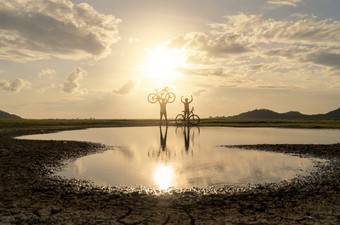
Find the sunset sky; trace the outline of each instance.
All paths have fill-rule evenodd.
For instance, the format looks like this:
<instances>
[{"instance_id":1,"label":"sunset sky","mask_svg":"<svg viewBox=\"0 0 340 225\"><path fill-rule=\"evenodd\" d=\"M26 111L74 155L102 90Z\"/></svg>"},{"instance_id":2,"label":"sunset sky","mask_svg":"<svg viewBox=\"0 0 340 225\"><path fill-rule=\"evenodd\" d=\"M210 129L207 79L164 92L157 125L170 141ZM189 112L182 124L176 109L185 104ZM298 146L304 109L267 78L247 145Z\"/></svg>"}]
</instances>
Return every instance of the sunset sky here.
<instances>
[{"instance_id":1,"label":"sunset sky","mask_svg":"<svg viewBox=\"0 0 340 225\"><path fill-rule=\"evenodd\" d=\"M173 118L184 109L179 97L193 95L195 111L201 118L220 115L230 116L258 108L267 108L278 112L297 111L307 114L325 113L340 107L340 0L175 0L169 1L151 0L0 0L0 109L27 118L127 118L159 118L159 105L147 102L147 95L157 88L168 87L177 95L176 102L167 105L168 117Z\"/></svg>"}]
</instances>

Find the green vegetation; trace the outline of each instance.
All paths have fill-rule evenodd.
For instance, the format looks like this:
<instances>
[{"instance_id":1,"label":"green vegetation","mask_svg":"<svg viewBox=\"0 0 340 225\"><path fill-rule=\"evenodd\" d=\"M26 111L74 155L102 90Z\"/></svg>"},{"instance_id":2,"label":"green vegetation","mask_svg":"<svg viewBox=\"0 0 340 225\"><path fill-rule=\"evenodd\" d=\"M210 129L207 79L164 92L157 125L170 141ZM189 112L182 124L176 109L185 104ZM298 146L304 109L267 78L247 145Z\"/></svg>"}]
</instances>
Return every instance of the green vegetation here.
<instances>
[{"instance_id":1,"label":"green vegetation","mask_svg":"<svg viewBox=\"0 0 340 225\"><path fill-rule=\"evenodd\" d=\"M21 127L40 126L44 127L45 126L102 126L131 126L150 125L154 125L154 123L158 121L154 120L133 120L103 119L23 119L19 120L5 119L0 119L0 128L7 127Z\"/></svg>"},{"instance_id":2,"label":"green vegetation","mask_svg":"<svg viewBox=\"0 0 340 225\"><path fill-rule=\"evenodd\" d=\"M200 125L201 126L214 126L237 127L272 127L293 128L340 128L340 119L334 120L336 119L202 119Z\"/></svg>"},{"instance_id":3,"label":"green vegetation","mask_svg":"<svg viewBox=\"0 0 340 225\"><path fill-rule=\"evenodd\" d=\"M145 119L135 120L118 120L72 119L43 119L39 120L33 119L0 119L0 134L22 131L26 130L42 132L61 130L78 129L98 127L114 127L137 126L155 126L159 125L158 120ZM278 120L244 119L202 119L199 125L204 126L238 127L269 127L292 128L331 128L340 129L340 120L314 119L282 119ZM175 124L174 121L170 121L170 124Z\"/></svg>"},{"instance_id":4,"label":"green vegetation","mask_svg":"<svg viewBox=\"0 0 340 225\"><path fill-rule=\"evenodd\" d=\"M137 126L151 126L158 125L157 120L110 120L70 119L22 119L18 120L10 119L0 119L0 134L19 133L26 131L31 131L34 133L63 130L80 129L98 127L114 127Z\"/></svg>"}]
</instances>

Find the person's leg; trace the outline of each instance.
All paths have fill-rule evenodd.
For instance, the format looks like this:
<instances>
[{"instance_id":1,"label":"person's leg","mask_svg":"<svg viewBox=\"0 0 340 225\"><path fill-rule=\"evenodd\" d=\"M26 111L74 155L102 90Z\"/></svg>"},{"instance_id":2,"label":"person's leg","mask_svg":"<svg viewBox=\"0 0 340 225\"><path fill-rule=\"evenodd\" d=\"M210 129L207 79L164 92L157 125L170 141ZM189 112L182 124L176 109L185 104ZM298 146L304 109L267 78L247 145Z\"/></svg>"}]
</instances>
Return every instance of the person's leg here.
<instances>
[{"instance_id":1,"label":"person's leg","mask_svg":"<svg viewBox=\"0 0 340 225\"><path fill-rule=\"evenodd\" d=\"M166 123L166 125L168 125L167 120L167 112L165 112L164 115Z\"/></svg>"},{"instance_id":2,"label":"person's leg","mask_svg":"<svg viewBox=\"0 0 340 225\"><path fill-rule=\"evenodd\" d=\"M162 118L162 112L160 112L160 122L159 122L161 126Z\"/></svg>"}]
</instances>

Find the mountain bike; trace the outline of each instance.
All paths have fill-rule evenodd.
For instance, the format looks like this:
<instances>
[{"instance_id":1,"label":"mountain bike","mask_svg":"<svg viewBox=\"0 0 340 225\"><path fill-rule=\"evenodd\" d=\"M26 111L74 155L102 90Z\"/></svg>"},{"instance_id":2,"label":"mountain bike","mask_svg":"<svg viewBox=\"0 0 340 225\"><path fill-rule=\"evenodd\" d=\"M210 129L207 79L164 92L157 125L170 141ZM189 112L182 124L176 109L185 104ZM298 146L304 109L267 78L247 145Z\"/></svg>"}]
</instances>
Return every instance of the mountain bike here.
<instances>
[{"instance_id":1,"label":"mountain bike","mask_svg":"<svg viewBox=\"0 0 340 225\"><path fill-rule=\"evenodd\" d=\"M194 126L198 125L198 124L200 121L200 117L192 112L194 112L194 107L192 107L191 111L190 111L188 116L186 117L184 116L184 112L183 110L183 114L178 114L175 119L176 125L180 126L186 123Z\"/></svg>"},{"instance_id":2,"label":"mountain bike","mask_svg":"<svg viewBox=\"0 0 340 225\"><path fill-rule=\"evenodd\" d=\"M166 88L164 88L160 91L157 90L159 89L155 89L155 92L157 93L150 93L147 98L148 101L153 104L157 102L158 101L163 98L169 103L171 103L175 101L176 97L174 93L173 92L169 92Z\"/></svg>"}]
</instances>

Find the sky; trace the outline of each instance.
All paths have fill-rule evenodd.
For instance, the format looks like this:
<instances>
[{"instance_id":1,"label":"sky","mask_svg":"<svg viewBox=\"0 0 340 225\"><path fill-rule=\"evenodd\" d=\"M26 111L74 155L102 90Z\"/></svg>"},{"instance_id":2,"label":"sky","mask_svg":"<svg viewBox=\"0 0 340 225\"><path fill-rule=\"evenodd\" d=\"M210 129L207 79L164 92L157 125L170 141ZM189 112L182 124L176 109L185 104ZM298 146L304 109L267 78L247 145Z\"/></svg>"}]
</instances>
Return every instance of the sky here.
<instances>
[{"instance_id":1,"label":"sky","mask_svg":"<svg viewBox=\"0 0 340 225\"><path fill-rule=\"evenodd\" d=\"M278 112L299 111L305 114L327 113L340 107L340 0L174 0L170 1L152 0L0 0L0 110L31 119L50 118L142 119L159 118L159 103L152 104L147 101L148 94L165 87L177 95L176 101L167 105L168 117L173 118L184 109L180 99L194 97L191 105L202 119L211 116L230 116L256 109L270 109Z\"/></svg>"}]
</instances>

